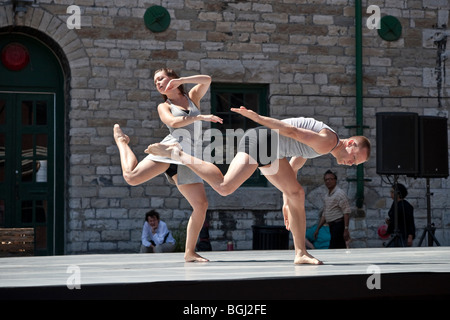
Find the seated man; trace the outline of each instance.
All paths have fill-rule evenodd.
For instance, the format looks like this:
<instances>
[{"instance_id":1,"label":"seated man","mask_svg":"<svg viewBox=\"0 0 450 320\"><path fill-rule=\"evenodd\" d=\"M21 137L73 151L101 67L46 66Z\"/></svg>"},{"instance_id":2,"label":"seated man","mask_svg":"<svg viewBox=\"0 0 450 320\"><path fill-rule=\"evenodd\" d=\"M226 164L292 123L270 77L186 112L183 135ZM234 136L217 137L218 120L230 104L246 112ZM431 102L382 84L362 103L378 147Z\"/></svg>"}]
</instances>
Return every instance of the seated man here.
<instances>
[{"instance_id":1,"label":"seated man","mask_svg":"<svg viewBox=\"0 0 450 320\"><path fill-rule=\"evenodd\" d=\"M357 165L367 161L370 155L370 142L366 137L358 136L340 140L335 131L323 123L311 118L291 118L283 121L259 115L251 110L242 107L230 109L266 127L259 127L248 130L240 142L238 152L232 161L225 176L221 172L218 167L211 163L195 158L181 150L178 145L152 144L144 152L172 158L179 161L189 167L221 195L225 196L232 193L259 168L269 181L282 192L285 201L287 216L285 220L286 228L292 232L295 249L294 264L323 264L320 260L313 257L307 252L305 244L306 217L305 212L305 195L303 189L297 180L297 176L293 168L297 170L302 167L308 158L314 158L329 153L334 156L339 164L350 165ZM270 129L278 131L279 135L277 158L264 162L259 161L257 153L258 148L267 150L267 141L257 138L263 136L254 132L266 129L268 131L267 136L271 135ZM285 157L293 157L290 164Z\"/></svg>"},{"instance_id":2,"label":"seated man","mask_svg":"<svg viewBox=\"0 0 450 320\"><path fill-rule=\"evenodd\" d=\"M142 243L140 253L152 253L173 252L175 249L175 240L172 236L165 222L161 221L160 218L159 213L153 210L146 213L141 239Z\"/></svg>"}]
</instances>

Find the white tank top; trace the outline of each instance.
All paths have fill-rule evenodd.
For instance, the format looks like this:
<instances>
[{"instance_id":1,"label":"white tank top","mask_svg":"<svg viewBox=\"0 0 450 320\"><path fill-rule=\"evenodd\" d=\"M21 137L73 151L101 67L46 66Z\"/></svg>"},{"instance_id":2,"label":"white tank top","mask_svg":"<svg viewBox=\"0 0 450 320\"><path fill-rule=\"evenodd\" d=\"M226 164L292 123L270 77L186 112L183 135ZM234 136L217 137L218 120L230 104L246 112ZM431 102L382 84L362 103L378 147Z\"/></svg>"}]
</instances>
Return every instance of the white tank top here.
<instances>
[{"instance_id":1,"label":"white tank top","mask_svg":"<svg viewBox=\"0 0 450 320\"><path fill-rule=\"evenodd\" d=\"M307 145L293 139L280 135L279 136L279 158L298 156L302 157L306 159L318 157L322 155L318 153L312 148ZM336 132L327 125L320 121L316 120L313 118L297 117L299 118L292 118L281 120L295 127L310 130L318 133L323 129L328 129L337 135L337 142L336 147L339 142L339 138Z\"/></svg>"},{"instance_id":2,"label":"white tank top","mask_svg":"<svg viewBox=\"0 0 450 320\"><path fill-rule=\"evenodd\" d=\"M168 126L170 133L160 142L163 144L169 144L178 143L182 146L183 151L195 156L199 153L201 154L201 150L202 142L201 138L202 134L202 125L201 121L196 121L191 124L180 128L173 128ZM203 183L203 180L189 168L178 161L168 158L166 158L150 154L144 159L160 162L170 163L179 165L177 169L177 179L179 185L186 184ZM187 96L189 103L189 112L187 113L174 105L173 105L169 99L171 113L175 116L187 116L185 115L195 116L201 113L194 103Z\"/></svg>"}]
</instances>

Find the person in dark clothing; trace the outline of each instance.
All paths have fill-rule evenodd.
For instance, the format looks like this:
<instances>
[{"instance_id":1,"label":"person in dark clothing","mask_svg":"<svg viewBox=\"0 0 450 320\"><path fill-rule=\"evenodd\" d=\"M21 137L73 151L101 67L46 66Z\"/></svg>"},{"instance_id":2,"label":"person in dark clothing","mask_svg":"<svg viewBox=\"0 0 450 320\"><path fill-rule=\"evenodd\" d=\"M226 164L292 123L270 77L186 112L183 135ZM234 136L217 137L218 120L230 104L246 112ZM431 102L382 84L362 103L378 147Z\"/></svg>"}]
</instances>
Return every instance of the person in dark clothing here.
<instances>
[{"instance_id":1,"label":"person in dark clothing","mask_svg":"<svg viewBox=\"0 0 450 320\"><path fill-rule=\"evenodd\" d=\"M414 209L412 205L407 201L405 199L408 193L407 188L401 184L397 184L397 190L398 194L397 199L398 227L398 232L403 242L403 246L412 246L413 241L415 237L415 225L413 213L414 213ZM388 224L387 233L392 235L395 231L395 202L393 202L388 213L388 217L385 222ZM394 201L394 186L391 190L391 197ZM391 243L395 245L394 241Z\"/></svg>"}]
</instances>

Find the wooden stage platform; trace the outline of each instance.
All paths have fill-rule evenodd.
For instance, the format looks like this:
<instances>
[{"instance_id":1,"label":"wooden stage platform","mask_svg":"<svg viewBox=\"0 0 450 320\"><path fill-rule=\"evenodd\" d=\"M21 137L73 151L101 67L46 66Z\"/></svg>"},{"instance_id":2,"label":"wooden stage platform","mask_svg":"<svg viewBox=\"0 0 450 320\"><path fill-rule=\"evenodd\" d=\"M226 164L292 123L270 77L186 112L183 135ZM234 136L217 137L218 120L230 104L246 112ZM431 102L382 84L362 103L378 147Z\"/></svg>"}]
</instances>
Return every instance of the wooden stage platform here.
<instances>
[{"instance_id":1,"label":"wooden stage platform","mask_svg":"<svg viewBox=\"0 0 450 320\"><path fill-rule=\"evenodd\" d=\"M293 250L201 252L212 261L205 263L185 263L182 253L148 254L114 254L0 258L0 300L35 299L150 299L196 301L202 300L263 301L273 300L332 299L450 299L450 247L418 247L412 248L384 248L336 250L311 250L310 253L323 261L325 265L293 265L294 254Z\"/></svg>"}]
</instances>

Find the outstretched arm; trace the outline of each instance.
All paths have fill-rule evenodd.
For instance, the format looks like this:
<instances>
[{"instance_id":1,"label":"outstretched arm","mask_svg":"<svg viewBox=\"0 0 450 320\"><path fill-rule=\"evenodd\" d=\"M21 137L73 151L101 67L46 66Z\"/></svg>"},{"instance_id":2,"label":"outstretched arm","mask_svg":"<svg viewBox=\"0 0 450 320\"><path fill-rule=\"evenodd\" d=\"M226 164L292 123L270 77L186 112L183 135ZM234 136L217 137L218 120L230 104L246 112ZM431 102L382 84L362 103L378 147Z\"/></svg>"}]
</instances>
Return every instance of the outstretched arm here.
<instances>
[{"instance_id":1,"label":"outstretched arm","mask_svg":"<svg viewBox=\"0 0 450 320\"><path fill-rule=\"evenodd\" d=\"M280 134L284 135L289 137L294 134L295 128L293 126L276 119L265 116L260 115L253 111L242 106L239 108L231 108L231 111L235 112L256 122L271 129L278 130Z\"/></svg>"},{"instance_id":2,"label":"outstretched arm","mask_svg":"<svg viewBox=\"0 0 450 320\"><path fill-rule=\"evenodd\" d=\"M173 116L170 110L170 105L166 102L159 104L157 111L159 115L162 122L167 125L174 128L180 128L191 124L196 121L205 121L217 123L222 123L223 119L214 115L208 114L210 115L204 115L200 114L195 116L176 116L178 117Z\"/></svg>"},{"instance_id":3,"label":"outstretched arm","mask_svg":"<svg viewBox=\"0 0 450 320\"><path fill-rule=\"evenodd\" d=\"M231 108L231 111L238 113L262 125L274 130L278 130L281 135L291 138L307 145L314 149L317 152L321 154L328 154L336 144L336 135L327 129L317 133L313 131L301 128L297 128L280 120L260 115L253 111L242 106L239 108Z\"/></svg>"}]
</instances>

